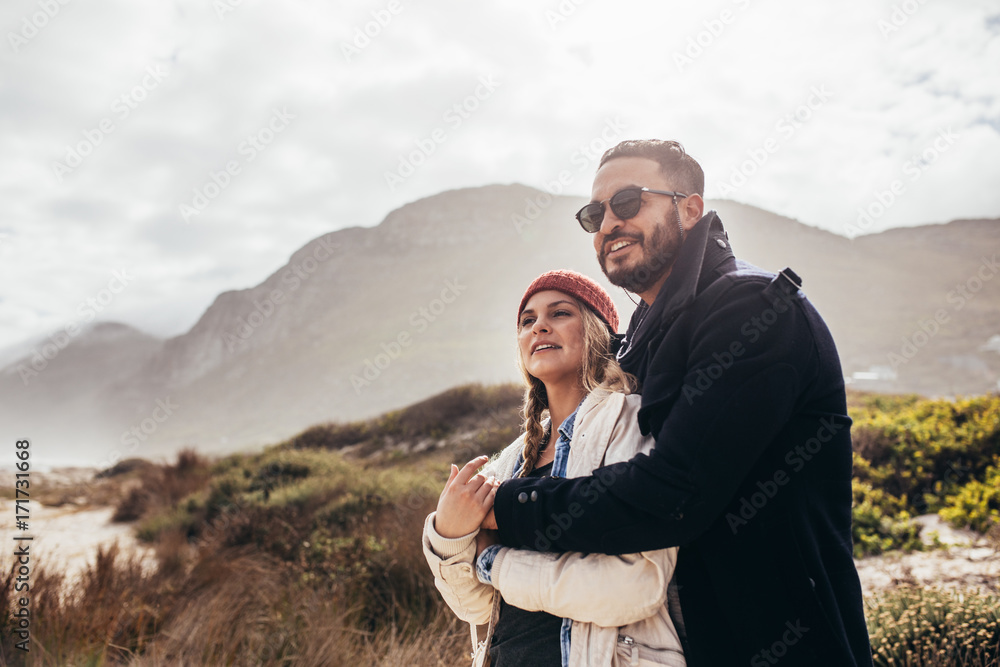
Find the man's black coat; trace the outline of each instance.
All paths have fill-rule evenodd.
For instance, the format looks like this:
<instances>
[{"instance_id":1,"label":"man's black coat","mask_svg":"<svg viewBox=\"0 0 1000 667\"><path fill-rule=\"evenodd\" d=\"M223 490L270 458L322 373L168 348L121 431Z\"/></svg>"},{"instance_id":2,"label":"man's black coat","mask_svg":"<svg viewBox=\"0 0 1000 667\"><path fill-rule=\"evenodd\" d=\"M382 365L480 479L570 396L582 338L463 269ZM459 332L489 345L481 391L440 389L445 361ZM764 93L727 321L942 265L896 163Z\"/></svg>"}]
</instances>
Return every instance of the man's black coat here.
<instances>
[{"instance_id":1,"label":"man's black coat","mask_svg":"<svg viewBox=\"0 0 1000 667\"><path fill-rule=\"evenodd\" d=\"M787 271L775 276L735 260L719 217L710 211L691 231L666 282L651 307L641 304L632 318L619 357L624 369L636 375L642 385L641 429L657 438L653 452L576 479L517 479L504 482L496 496L495 513L502 544L514 547L617 554L680 546L676 571L690 667L791 665L845 667L872 665L859 579L852 558L851 509L852 451L843 377L834 342L822 318L797 287L798 277Z\"/></svg>"}]
</instances>

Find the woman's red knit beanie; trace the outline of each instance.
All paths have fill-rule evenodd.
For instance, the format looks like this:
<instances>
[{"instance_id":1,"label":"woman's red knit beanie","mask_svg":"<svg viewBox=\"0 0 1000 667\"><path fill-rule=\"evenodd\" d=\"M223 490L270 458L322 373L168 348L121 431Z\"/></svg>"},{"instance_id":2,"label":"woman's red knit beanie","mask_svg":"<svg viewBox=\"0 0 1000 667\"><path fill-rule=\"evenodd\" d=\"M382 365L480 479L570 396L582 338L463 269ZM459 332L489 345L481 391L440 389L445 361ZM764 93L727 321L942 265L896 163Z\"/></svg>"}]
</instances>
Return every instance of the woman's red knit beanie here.
<instances>
[{"instance_id":1,"label":"woman's red knit beanie","mask_svg":"<svg viewBox=\"0 0 1000 667\"><path fill-rule=\"evenodd\" d=\"M519 327L521 314L531 296L538 292L546 290L557 290L573 296L586 304L608 325L613 333L617 332L619 321L618 312L611 298L603 287L587 276L571 270L554 270L545 273L534 280L527 289L520 303L517 314L517 322Z\"/></svg>"}]
</instances>

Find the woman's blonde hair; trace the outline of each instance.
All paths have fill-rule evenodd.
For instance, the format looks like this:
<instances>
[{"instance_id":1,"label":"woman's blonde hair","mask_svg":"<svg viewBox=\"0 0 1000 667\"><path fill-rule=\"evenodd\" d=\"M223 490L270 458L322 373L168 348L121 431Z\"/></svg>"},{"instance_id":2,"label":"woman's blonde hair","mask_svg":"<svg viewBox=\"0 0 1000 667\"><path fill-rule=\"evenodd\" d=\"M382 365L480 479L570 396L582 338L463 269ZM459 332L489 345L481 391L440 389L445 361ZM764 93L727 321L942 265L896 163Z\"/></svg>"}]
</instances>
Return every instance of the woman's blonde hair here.
<instances>
[{"instance_id":1,"label":"woman's blonde hair","mask_svg":"<svg viewBox=\"0 0 1000 667\"><path fill-rule=\"evenodd\" d=\"M630 394L636 391L638 383L634 377L621 368L611 351L611 331L596 313L579 299L573 298L579 310L583 325L584 352L580 372L580 384L587 394L598 388ZM524 477L533 469L546 442L547 435L542 423L545 413L548 409L548 401L545 387L541 380L530 375L527 370L518 348L517 363L526 387L522 409L525 435L522 453L524 463L519 476Z\"/></svg>"}]
</instances>

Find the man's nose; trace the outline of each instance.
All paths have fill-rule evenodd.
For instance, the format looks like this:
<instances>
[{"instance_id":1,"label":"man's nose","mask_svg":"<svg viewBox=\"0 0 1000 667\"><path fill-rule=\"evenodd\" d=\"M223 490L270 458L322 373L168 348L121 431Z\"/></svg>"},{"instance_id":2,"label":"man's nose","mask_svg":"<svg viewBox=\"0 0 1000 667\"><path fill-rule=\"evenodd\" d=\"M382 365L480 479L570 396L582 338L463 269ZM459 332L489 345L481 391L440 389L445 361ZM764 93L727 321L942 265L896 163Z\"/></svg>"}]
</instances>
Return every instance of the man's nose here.
<instances>
[{"instance_id":1,"label":"man's nose","mask_svg":"<svg viewBox=\"0 0 1000 667\"><path fill-rule=\"evenodd\" d=\"M611 210L610 206L607 206L598 232L606 237L615 230L621 227L625 223Z\"/></svg>"}]
</instances>

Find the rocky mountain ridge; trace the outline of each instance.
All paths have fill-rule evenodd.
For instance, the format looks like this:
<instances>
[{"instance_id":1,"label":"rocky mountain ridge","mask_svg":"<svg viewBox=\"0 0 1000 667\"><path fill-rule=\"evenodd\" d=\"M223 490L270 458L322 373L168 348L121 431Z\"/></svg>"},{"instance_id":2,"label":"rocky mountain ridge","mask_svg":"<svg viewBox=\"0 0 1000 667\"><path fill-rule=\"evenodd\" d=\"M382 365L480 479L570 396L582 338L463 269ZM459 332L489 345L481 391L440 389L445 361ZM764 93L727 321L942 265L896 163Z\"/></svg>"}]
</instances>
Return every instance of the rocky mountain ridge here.
<instances>
[{"instance_id":1,"label":"rocky mountain ridge","mask_svg":"<svg viewBox=\"0 0 1000 667\"><path fill-rule=\"evenodd\" d=\"M572 217L583 201L576 197L541 197L540 191L514 184L448 191L396 209L377 227L343 229L318 237L293 254L288 263L252 288L221 293L189 332L163 341L121 324L102 323L72 340L26 382L20 369L33 367L31 354L0 369L0 406L4 435L38 439L40 453L96 463L120 457L166 455L187 444L218 452L273 443L320 421L357 419L406 405L463 382L515 381L513 311L525 286L538 274L554 267L580 270L609 287L625 321L634 307L623 290L608 286L597 264L589 235L581 232ZM803 288L828 322L838 344L846 376L856 388L937 395L982 393L998 388L1000 357L987 343L1000 332L1000 280L993 280L992 250L1000 247L998 220L963 221L893 230L852 240L734 201L713 201L738 256L773 272L790 265L804 278ZM167 400L178 407L166 416L156 407Z\"/></svg>"}]
</instances>

